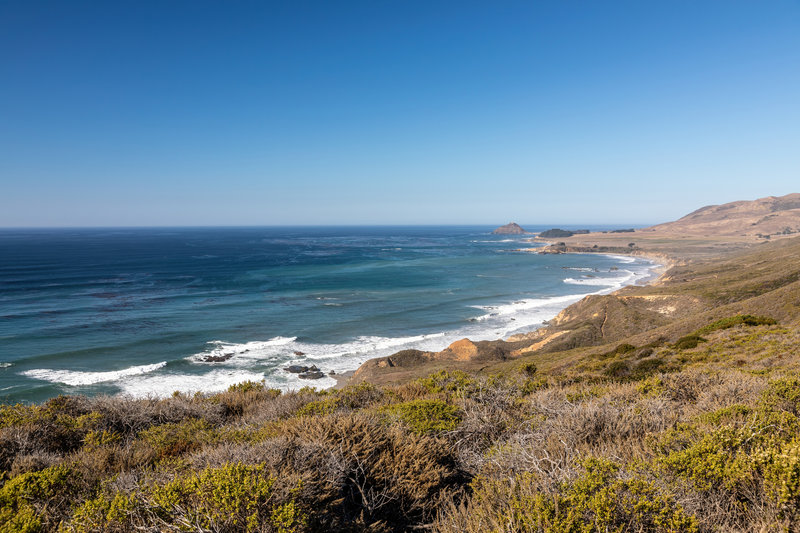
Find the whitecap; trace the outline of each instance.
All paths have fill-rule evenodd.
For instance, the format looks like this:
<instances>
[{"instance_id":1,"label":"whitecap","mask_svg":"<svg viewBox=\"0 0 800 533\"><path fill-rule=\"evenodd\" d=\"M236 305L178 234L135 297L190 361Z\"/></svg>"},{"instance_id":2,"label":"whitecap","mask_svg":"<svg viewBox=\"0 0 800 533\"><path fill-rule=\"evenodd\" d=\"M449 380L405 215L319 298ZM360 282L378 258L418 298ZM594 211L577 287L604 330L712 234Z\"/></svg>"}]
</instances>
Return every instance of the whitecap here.
<instances>
[{"instance_id":1,"label":"whitecap","mask_svg":"<svg viewBox=\"0 0 800 533\"><path fill-rule=\"evenodd\" d=\"M248 381L260 381L264 378L264 374L259 372L240 370L215 369L204 374L164 373L138 376L124 381L117 384L123 394L134 397L145 397L149 396L166 397L176 392L189 393L199 392L206 393L213 393L225 391L232 385Z\"/></svg>"},{"instance_id":2,"label":"whitecap","mask_svg":"<svg viewBox=\"0 0 800 533\"><path fill-rule=\"evenodd\" d=\"M608 255L606 256L614 259L622 263L627 264L634 263L637 259L636 257L619 255Z\"/></svg>"},{"instance_id":3,"label":"whitecap","mask_svg":"<svg viewBox=\"0 0 800 533\"><path fill-rule=\"evenodd\" d=\"M574 285L603 286L614 286L618 284L617 281L611 278L567 278L563 280L563 283Z\"/></svg>"},{"instance_id":4,"label":"whitecap","mask_svg":"<svg viewBox=\"0 0 800 533\"><path fill-rule=\"evenodd\" d=\"M130 377L152 372L166 366L166 361L147 365L135 366L116 371L94 372L62 370L44 369L34 369L21 372L25 376L55 383L60 383L72 386L82 386L105 382L111 382Z\"/></svg>"}]
</instances>

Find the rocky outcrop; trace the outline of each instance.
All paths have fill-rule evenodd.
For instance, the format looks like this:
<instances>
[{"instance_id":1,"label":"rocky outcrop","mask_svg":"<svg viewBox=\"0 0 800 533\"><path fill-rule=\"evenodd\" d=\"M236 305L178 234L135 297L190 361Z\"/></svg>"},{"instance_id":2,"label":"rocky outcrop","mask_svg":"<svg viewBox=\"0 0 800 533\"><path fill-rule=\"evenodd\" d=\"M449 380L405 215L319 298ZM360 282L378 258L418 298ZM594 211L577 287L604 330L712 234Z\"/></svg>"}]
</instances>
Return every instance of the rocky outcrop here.
<instances>
[{"instance_id":1,"label":"rocky outcrop","mask_svg":"<svg viewBox=\"0 0 800 533\"><path fill-rule=\"evenodd\" d=\"M517 224L512 222L493 230L492 234L512 235L524 234L529 233Z\"/></svg>"},{"instance_id":2,"label":"rocky outcrop","mask_svg":"<svg viewBox=\"0 0 800 533\"><path fill-rule=\"evenodd\" d=\"M465 338L454 342L440 352L425 352L418 350L404 350L389 356L371 359L362 364L356 371L353 376L354 381L372 381L377 377L388 373L401 371L405 369L416 369L449 362L462 364L467 363L476 363L488 361L500 361L513 357L514 350L520 348L514 343L509 343L501 340L491 341L480 341L474 342Z\"/></svg>"}]
</instances>

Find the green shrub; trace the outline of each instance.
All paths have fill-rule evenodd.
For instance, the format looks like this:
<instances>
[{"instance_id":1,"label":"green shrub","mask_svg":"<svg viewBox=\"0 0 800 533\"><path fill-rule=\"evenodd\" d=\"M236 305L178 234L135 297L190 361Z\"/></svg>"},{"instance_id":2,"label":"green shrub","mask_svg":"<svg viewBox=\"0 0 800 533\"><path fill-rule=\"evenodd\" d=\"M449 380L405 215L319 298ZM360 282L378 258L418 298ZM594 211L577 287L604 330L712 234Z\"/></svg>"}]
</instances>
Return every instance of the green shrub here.
<instances>
[{"instance_id":1,"label":"green shrub","mask_svg":"<svg viewBox=\"0 0 800 533\"><path fill-rule=\"evenodd\" d=\"M778 379L770 382L768 387L762 392L760 400L761 405L767 409L783 411L791 413L795 415L800 415L800 378L795 376Z\"/></svg>"},{"instance_id":2,"label":"green shrub","mask_svg":"<svg viewBox=\"0 0 800 533\"><path fill-rule=\"evenodd\" d=\"M321 400L313 401L306 404L297 411L297 416L319 416L333 413L336 409L342 405L342 399L338 397L329 397Z\"/></svg>"},{"instance_id":3,"label":"green shrub","mask_svg":"<svg viewBox=\"0 0 800 533\"><path fill-rule=\"evenodd\" d=\"M665 361L661 359L654 358L641 361L635 365L632 371L633 376L637 378L643 378L659 371L665 366Z\"/></svg>"},{"instance_id":4,"label":"green shrub","mask_svg":"<svg viewBox=\"0 0 800 533\"><path fill-rule=\"evenodd\" d=\"M432 433L455 430L461 419L456 407L440 400L430 400L420 399L396 404L385 407L380 410L383 414L395 417L401 421L413 432L419 434Z\"/></svg>"},{"instance_id":5,"label":"green shrub","mask_svg":"<svg viewBox=\"0 0 800 533\"><path fill-rule=\"evenodd\" d=\"M231 385L228 387L227 391L230 392L247 393L253 391L260 391L265 390L264 380L259 382L253 381L246 381L239 383Z\"/></svg>"},{"instance_id":6,"label":"green shrub","mask_svg":"<svg viewBox=\"0 0 800 533\"><path fill-rule=\"evenodd\" d=\"M208 468L179 478L165 485L154 487L149 500L155 507L155 512L169 523L182 524L197 524L203 528L218 530L256 531L264 524L271 524L276 530L288 533L303 530L306 518L293 501L279 501L273 488L277 480L267 475L263 465L247 465L229 463L217 468Z\"/></svg>"},{"instance_id":7,"label":"green shrub","mask_svg":"<svg viewBox=\"0 0 800 533\"><path fill-rule=\"evenodd\" d=\"M215 438L215 432L208 422L201 419L192 418L180 423L169 423L153 426L141 432L138 436L152 447L158 457L162 458L180 455L201 448L204 444L213 442Z\"/></svg>"},{"instance_id":8,"label":"green shrub","mask_svg":"<svg viewBox=\"0 0 800 533\"><path fill-rule=\"evenodd\" d=\"M634 345L626 343L622 343L612 350L600 355L604 358L611 357L618 355L622 355L636 350L636 347Z\"/></svg>"},{"instance_id":9,"label":"green shrub","mask_svg":"<svg viewBox=\"0 0 800 533\"><path fill-rule=\"evenodd\" d=\"M537 371L537 366L532 362L527 362L519 365L519 371L526 376L531 377L535 375Z\"/></svg>"},{"instance_id":10,"label":"green shrub","mask_svg":"<svg viewBox=\"0 0 800 533\"><path fill-rule=\"evenodd\" d=\"M538 391L548 388L549 384L548 380L543 376L538 376L540 377L526 379L521 383L520 388L520 395L526 396Z\"/></svg>"},{"instance_id":11,"label":"green shrub","mask_svg":"<svg viewBox=\"0 0 800 533\"><path fill-rule=\"evenodd\" d=\"M620 477L618 465L603 459L589 458L583 462L584 471L575 481L563 483L555 494L543 492L537 474L529 473L516 474L511 480L479 477L472 482L473 494L465 511L463 529L517 532L540 531L588 533L605 533L610 531L687 532L698 532L697 520L688 514L670 496L662 494L654 485L640 478Z\"/></svg>"},{"instance_id":12,"label":"green shrub","mask_svg":"<svg viewBox=\"0 0 800 533\"><path fill-rule=\"evenodd\" d=\"M679 350L691 349L697 347L701 342L708 342L698 334L694 333L680 338L673 345L673 347Z\"/></svg>"},{"instance_id":13,"label":"green shrub","mask_svg":"<svg viewBox=\"0 0 800 533\"><path fill-rule=\"evenodd\" d=\"M724 318L711 323L696 331L697 336L698 335L709 333L714 331L726 329L739 325L753 326L768 325L773 325L778 324L776 320L770 317L749 315L737 315L730 317Z\"/></svg>"},{"instance_id":14,"label":"green shrub","mask_svg":"<svg viewBox=\"0 0 800 533\"><path fill-rule=\"evenodd\" d=\"M39 531L46 522L56 522L58 516L68 505L67 497L78 488L79 477L73 470L63 465L59 465L36 472L25 473L8 480L0 490L0 532L30 532Z\"/></svg>"},{"instance_id":15,"label":"green shrub","mask_svg":"<svg viewBox=\"0 0 800 533\"><path fill-rule=\"evenodd\" d=\"M663 393L665 389L663 380L659 377L650 376L645 379L640 381L636 386L638 392L645 396L651 396L653 397L658 396Z\"/></svg>"},{"instance_id":16,"label":"green shrub","mask_svg":"<svg viewBox=\"0 0 800 533\"><path fill-rule=\"evenodd\" d=\"M704 414L698 417L700 421L713 426L718 426L724 423L727 424L742 420L754 414L754 410L748 406L740 404L735 404L717 410L713 412Z\"/></svg>"},{"instance_id":17,"label":"green shrub","mask_svg":"<svg viewBox=\"0 0 800 533\"><path fill-rule=\"evenodd\" d=\"M117 492L113 497L103 494L86 501L74 510L71 521L65 530L77 533L87 533L97 531L122 531L131 530L129 522L136 509L137 504L135 496Z\"/></svg>"},{"instance_id":18,"label":"green shrub","mask_svg":"<svg viewBox=\"0 0 800 533\"><path fill-rule=\"evenodd\" d=\"M444 393L442 392L455 393L461 395L466 395L476 387L477 381L464 372L458 370L450 372L442 370L416 381L431 393Z\"/></svg>"},{"instance_id":19,"label":"green shrub","mask_svg":"<svg viewBox=\"0 0 800 533\"><path fill-rule=\"evenodd\" d=\"M605 374L610 377L618 378L626 376L629 372L628 364L624 361L614 361L608 365L604 371Z\"/></svg>"}]
</instances>

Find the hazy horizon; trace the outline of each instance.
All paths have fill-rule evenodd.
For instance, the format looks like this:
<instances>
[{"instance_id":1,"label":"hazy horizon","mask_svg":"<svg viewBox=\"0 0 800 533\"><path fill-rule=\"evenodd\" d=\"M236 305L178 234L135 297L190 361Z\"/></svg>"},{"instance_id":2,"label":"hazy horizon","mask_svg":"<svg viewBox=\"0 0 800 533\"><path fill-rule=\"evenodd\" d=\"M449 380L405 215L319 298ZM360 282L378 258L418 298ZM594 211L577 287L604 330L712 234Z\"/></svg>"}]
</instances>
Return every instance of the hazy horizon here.
<instances>
[{"instance_id":1,"label":"hazy horizon","mask_svg":"<svg viewBox=\"0 0 800 533\"><path fill-rule=\"evenodd\" d=\"M0 228L434 225L500 225L511 221L557 225L648 225L675 220L703 206L798 192L800 177L800 4L786 0L757 3L710 1L661 4L617 1L596 4L444 2L169 3L9 2L0 3L0 117Z\"/></svg>"}]
</instances>

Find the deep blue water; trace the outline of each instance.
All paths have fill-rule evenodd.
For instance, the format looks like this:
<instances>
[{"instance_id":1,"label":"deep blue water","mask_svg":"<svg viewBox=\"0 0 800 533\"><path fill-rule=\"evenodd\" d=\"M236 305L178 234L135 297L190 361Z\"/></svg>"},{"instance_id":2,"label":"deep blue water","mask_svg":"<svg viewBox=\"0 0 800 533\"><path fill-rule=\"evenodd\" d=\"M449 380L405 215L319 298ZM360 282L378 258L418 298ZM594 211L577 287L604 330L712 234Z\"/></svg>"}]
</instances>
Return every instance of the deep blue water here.
<instances>
[{"instance_id":1,"label":"deep blue water","mask_svg":"<svg viewBox=\"0 0 800 533\"><path fill-rule=\"evenodd\" d=\"M169 395L174 390L218 391L245 379L265 379L269 385L286 389L309 384L281 370L287 363L316 364L325 371L353 369L369 358L408 348L439 350L458 338L493 339L532 329L587 293L610 290L644 277L648 264L641 260L592 255L540 255L519 251L530 236L494 236L487 227L401 227L283 228L215 228L0 230L0 401L37 401L63 393L112 393ZM208 355L233 355L223 362L206 362ZM334 380L326 377L312 385L331 386Z\"/></svg>"}]
</instances>

